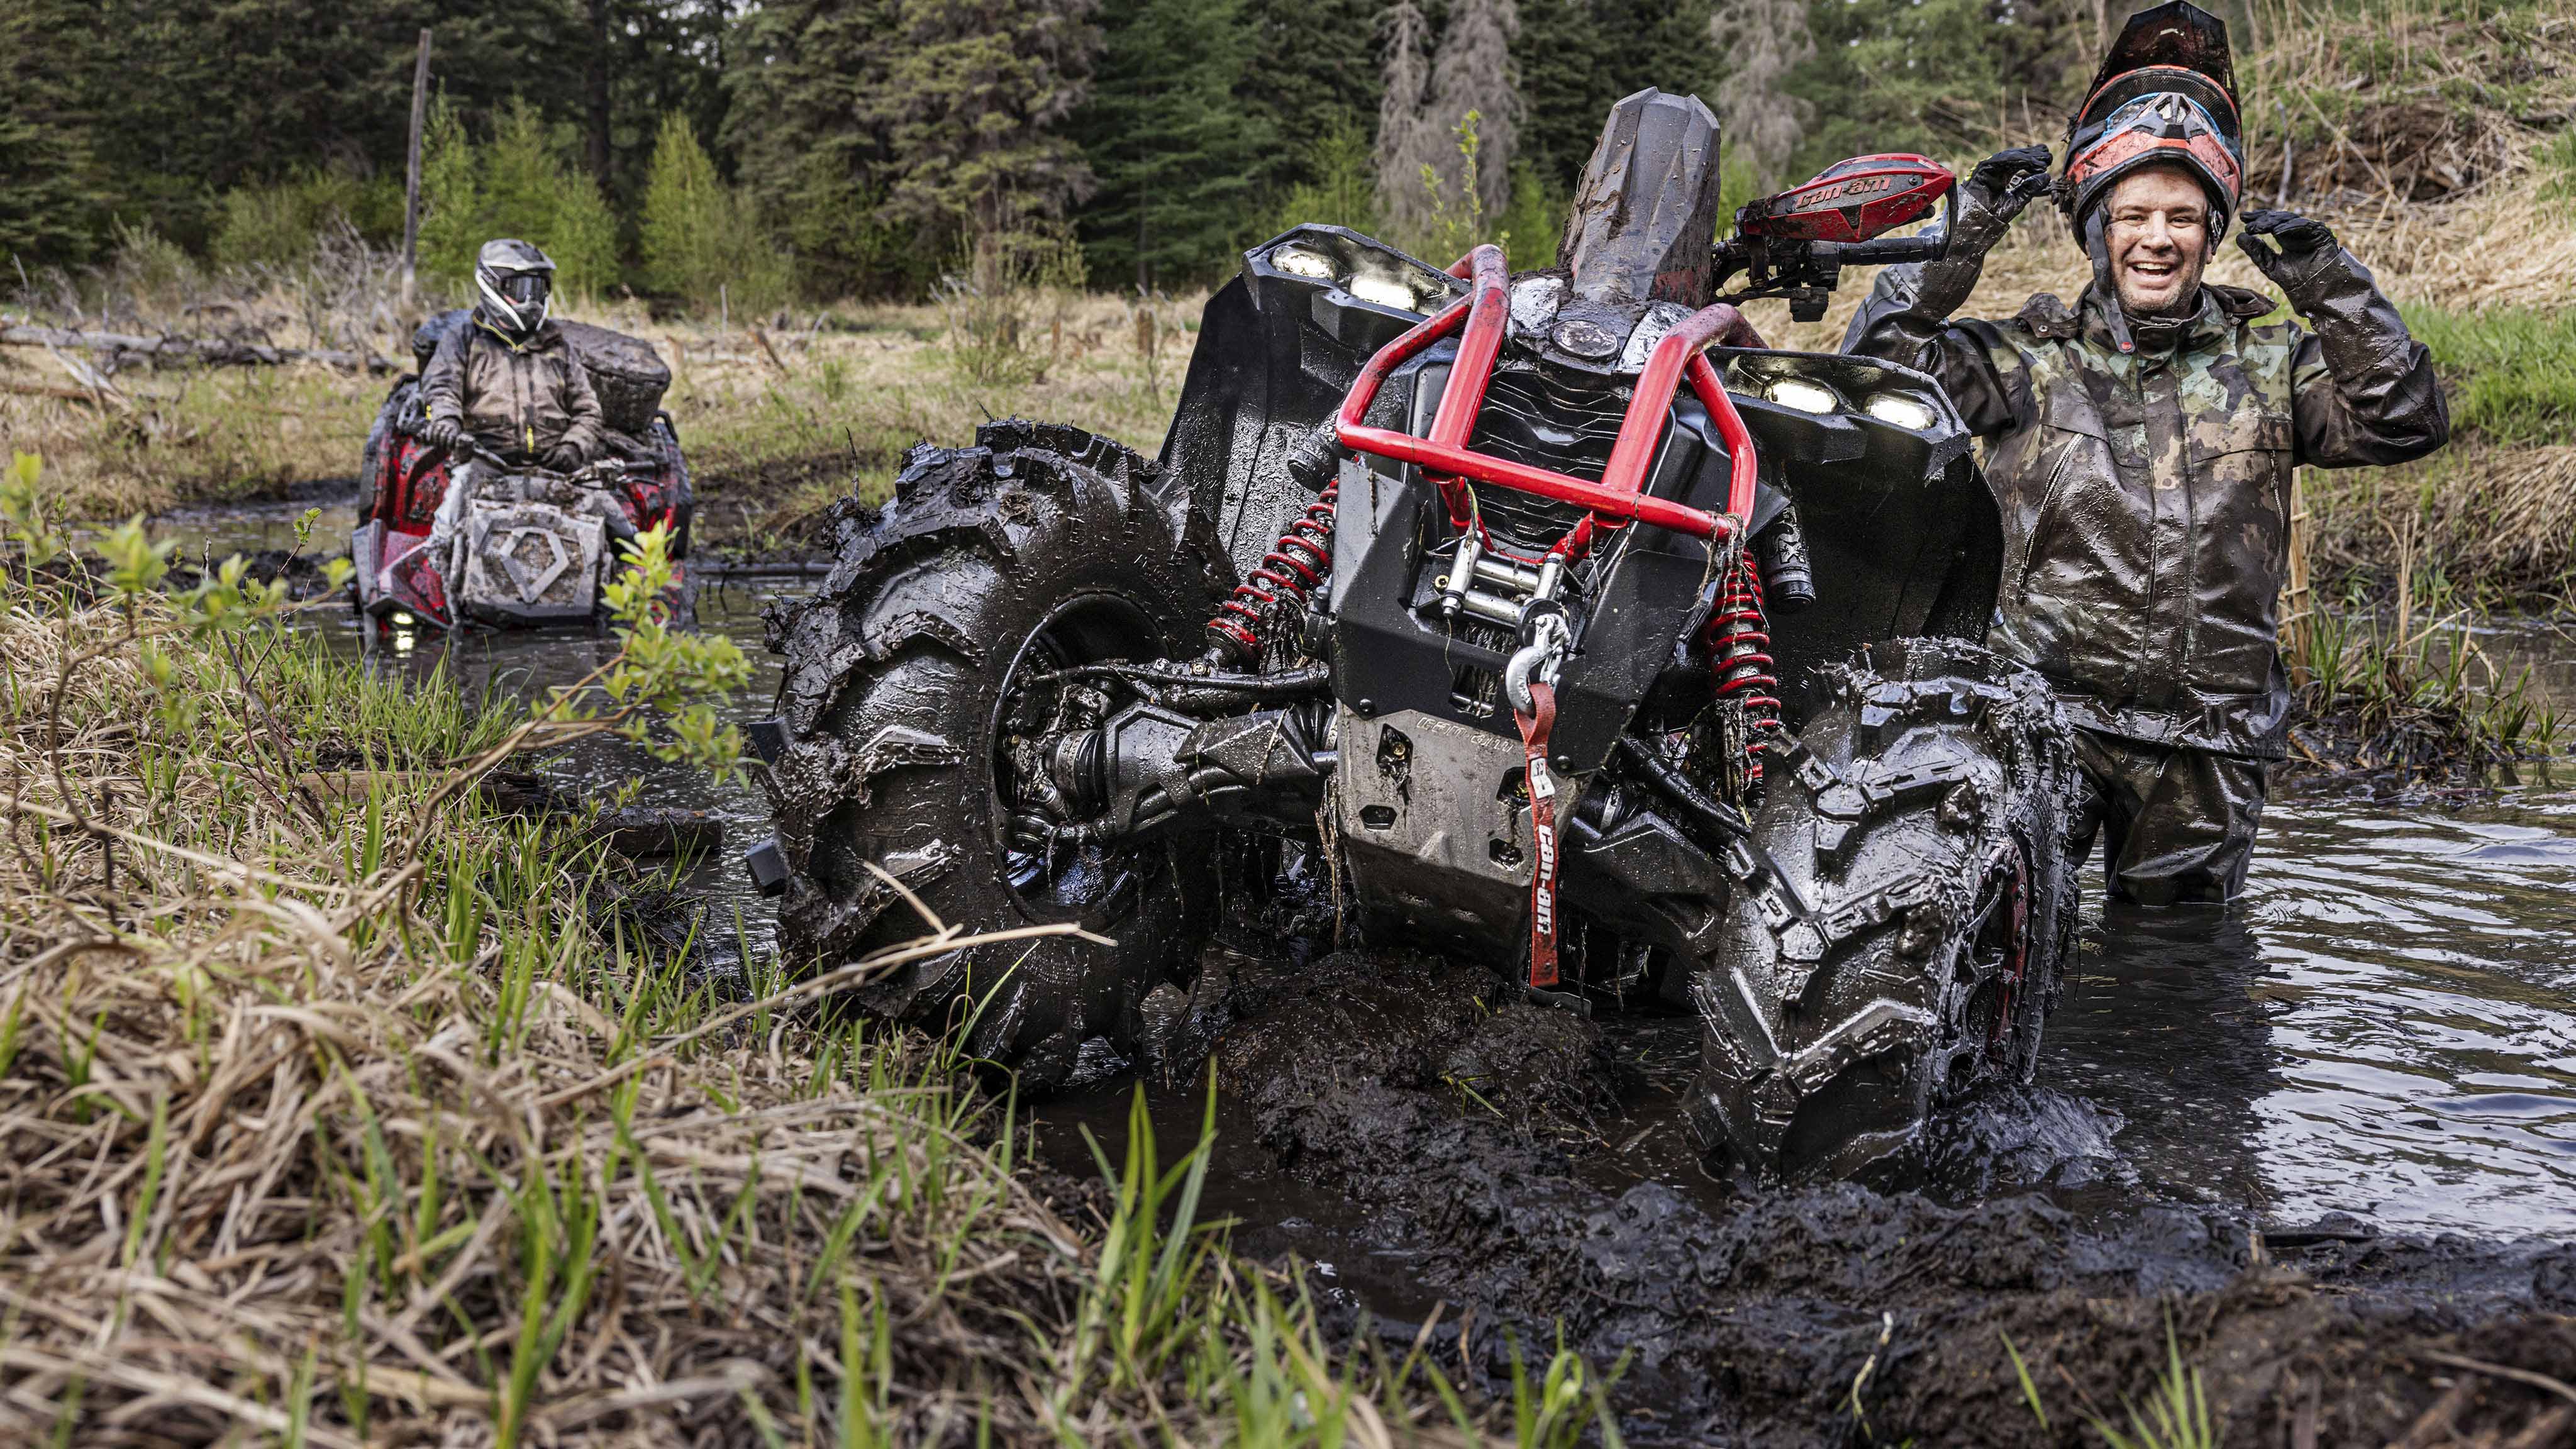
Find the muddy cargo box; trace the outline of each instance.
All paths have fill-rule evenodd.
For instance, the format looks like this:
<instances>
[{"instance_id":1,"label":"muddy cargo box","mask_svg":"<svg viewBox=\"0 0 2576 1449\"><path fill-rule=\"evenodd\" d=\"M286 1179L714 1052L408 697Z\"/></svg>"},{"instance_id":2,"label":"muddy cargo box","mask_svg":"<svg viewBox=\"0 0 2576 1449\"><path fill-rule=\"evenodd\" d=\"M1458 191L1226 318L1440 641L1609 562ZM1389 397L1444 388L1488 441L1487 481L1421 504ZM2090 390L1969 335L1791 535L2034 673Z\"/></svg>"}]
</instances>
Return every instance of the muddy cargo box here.
<instances>
[{"instance_id":1,"label":"muddy cargo box","mask_svg":"<svg viewBox=\"0 0 2576 1449\"><path fill-rule=\"evenodd\" d=\"M647 343L631 336L586 323L556 319L556 324L582 361L600 403L606 425L616 432L638 437L646 435L672 376L667 366ZM466 323L470 309L457 309L431 317L417 329L411 342L417 365L424 369L438 344L449 331Z\"/></svg>"}]
</instances>

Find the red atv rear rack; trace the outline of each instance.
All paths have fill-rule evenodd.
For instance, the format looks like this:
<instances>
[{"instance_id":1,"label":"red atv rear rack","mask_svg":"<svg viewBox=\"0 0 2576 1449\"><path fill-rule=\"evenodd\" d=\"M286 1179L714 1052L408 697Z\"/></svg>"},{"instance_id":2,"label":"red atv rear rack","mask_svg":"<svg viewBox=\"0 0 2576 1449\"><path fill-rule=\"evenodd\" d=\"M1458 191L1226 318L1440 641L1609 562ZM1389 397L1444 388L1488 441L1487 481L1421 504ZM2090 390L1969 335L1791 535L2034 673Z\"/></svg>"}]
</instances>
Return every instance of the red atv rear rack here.
<instances>
[{"instance_id":1,"label":"red atv rear rack","mask_svg":"<svg viewBox=\"0 0 2576 1449\"><path fill-rule=\"evenodd\" d=\"M1370 359L1351 388L1336 419L1339 441L1350 450L1421 466L1439 489L1455 526L1468 528L1476 516L1463 484L1478 481L1583 507L1590 513L1552 552L1579 558L1589 546L1597 521L1614 528L1637 521L1703 538L1723 540L1739 536L1751 512L1758 461L1749 431L1702 349L1713 342L1759 347L1762 339L1734 307L1718 303L1694 313L1661 339L1639 380L1600 481L1594 482L1470 450L1465 444L1484 399L1508 326L1508 272L1501 248L1483 244L1449 270L1471 282L1471 292L1385 346ZM1726 510L1715 515L1641 491L1683 375L1717 426L1730 454L1731 474ZM1458 357L1427 438L1365 424L1363 419L1383 384L1396 368L1462 328Z\"/></svg>"}]
</instances>

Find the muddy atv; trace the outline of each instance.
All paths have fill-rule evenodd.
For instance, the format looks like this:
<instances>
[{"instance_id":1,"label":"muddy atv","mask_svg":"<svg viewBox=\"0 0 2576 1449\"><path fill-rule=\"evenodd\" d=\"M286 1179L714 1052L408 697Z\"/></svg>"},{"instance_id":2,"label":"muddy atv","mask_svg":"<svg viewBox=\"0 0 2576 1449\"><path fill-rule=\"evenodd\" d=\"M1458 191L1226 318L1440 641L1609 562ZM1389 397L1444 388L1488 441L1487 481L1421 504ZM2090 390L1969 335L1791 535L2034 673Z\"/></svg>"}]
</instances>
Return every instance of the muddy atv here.
<instances>
[{"instance_id":1,"label":"muddy atv","mask_svg":"<svg viewBox=\"0 0 2576 1449\"><path fill-rule=\"evenodd\" d=\"M1303 225L1255 249L1209 304L1167 443L1156 460L1066 425L994 423L969 448L916 448L882 510L842 509L837 563L817 596L772 606L770 644L786 657L776 719L754 728L779 831L748 863L783 899L780 945L801 966L836 968L923 934L910 894L948 923L987 931L1073 921L1088 934L1024 937L888 966L857 993L866 1009L931 1025L968 1023L972 1049L1044 1088L1105 1055L1148 1052L1177 1011L1218 910L1294 880L1324 882L1326 929L1477 956L1564 1004L1696 1010L1706 1025L1696 1118L1712 1149L1757 1174L1840 1171L1903 1143L1938 1105L1988 1081L2028 1078L2077 922L2064 836L2074 777L2068 728L2040 680L1983 648L2002 556L1998 515L1954 410L1928 376L1868 359L1768 350L1729 302L1769 294L1813 316L1844 266L1924 259L1938 242L1880 235L1931 213L1953 178L1920 157L1865 158L1740 212L1738 236L1717 244L1717 125L1699 100L1644 91L1615 108L1577 197L1557 268L1513 274L1490 245L1443 270L1343 228Z\"/></svg>"},{"instance_id":2,"label":"muddy atv","mask_svg":"<svg viewBox=\"0 0 2576 1449\"><path fill-rule=\"evenodd\" d=\"M510 461L471 444L448 450L424 440L418 373L404 375L391 388L365 445L360 514L351 540L359 607L383 624L402 616L442 630L470 622L499 628L595 621L604 608L602 589L625 541L659 524L673 530L672 557L685 560L693 505L690 480L672 421L659 406L671 374L642 340L583 323L557 322L592 383L605 423L603 456L570 475ZM447 331L467 324L468 310L431 317L411 339L416 362L423 369ZM684 565L671 602L686 617L693 592Z\"/></svg>"}]
</instances>

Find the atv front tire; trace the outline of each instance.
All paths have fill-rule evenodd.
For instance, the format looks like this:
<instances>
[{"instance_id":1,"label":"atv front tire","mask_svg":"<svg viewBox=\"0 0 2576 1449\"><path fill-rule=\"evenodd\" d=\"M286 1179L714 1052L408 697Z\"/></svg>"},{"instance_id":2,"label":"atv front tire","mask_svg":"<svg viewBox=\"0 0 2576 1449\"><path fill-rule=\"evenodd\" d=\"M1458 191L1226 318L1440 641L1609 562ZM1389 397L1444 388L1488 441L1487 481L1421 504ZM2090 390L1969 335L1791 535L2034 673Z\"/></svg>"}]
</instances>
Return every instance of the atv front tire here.
<instances>
[{"instance_id":1,"label":"atv front tire","mask_svg":"<svg viewBox=\"0 0 2576 1449\"><path fill-rule=\"evenodd\" d=\"M1033 1090L1061 1084L1094 1037L1126 1053L1139 1035L1141 1000L1188 959L1211 900L1207 852L1188 843L1066 847L1030 855L1012 844L1003 759L1025 681L1075 665L1192 653L1224 576L1189 538L1186 504L1159 486L1152 462L1074 428L1008 422L980 428L976 448L914 450L881 517L845 517L839 561L818 595L774 612L770 644L787 658L778 711L786 741L766 780L790 873L779 923L780 950L792 965L825 971L920 938L934 928L904 897L908 891L944 924L978 934L1067 921L1110 943L1060 933L968 946L892 967L854 993L862 1008L937 1031L970 1020L969 1051L1017 1070Z\"/></svg>"},{"instance_id":2,"label":"atv front tire","mask_svg":"<svg viewBox=\"0 0 2576 1449\"><path fill-rule=\"evenodd\" d=\"M1770 761L1755 829L1764 859L1737 888L1719 950L1695 972L1692 994L1704 1020L1703 1068L1693 1112L1707 1145L1758 1175L1802 1176L1846 1172L1905 1143L1935 1108L1990 1080L2027 1080L2077 932L2077 884L2064 842L2077 782L2070 731L2039 677L1986 650L1952 640L1908 639L1872 646L1846 667L1787 755Z\"/></svg>"}]
</instances>

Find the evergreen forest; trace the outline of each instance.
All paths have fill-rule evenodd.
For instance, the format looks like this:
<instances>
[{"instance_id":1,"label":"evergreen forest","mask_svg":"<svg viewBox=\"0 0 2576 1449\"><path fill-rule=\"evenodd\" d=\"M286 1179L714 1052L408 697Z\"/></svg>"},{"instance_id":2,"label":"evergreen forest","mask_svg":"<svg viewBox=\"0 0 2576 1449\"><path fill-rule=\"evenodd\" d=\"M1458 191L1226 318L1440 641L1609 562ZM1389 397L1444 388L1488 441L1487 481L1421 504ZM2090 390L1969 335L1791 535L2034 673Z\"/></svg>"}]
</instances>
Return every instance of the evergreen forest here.
<instances>
[{"instance_id":1,"label":"evergreen forest","mask_svg":"<svg viewBox=\"0 0 2576 1449\"><path fill-rule=\"evenodd\" d=\"M921 297L971 256L1109 290L1179 291L1215 280L1241 248L1297 219L1351 223L1429 252L1500 235L1524 266L1548 260L1564 200L1614 100L1644 86L1699 93L1723 117L1730 193L1800 178L1840 154L1898 148L1959 157L2004 135L2050 136L2118 9L2102 0L336 0L13 0L0 10L0 248L20 270L79 266L157 246L230 266L291 262L327 232L398 242L416 40L432 33L421 249L424 270L460 281L481 237L520 233L549 247L572 286L755 309L801 299Z\"/></svg>"}]
</instances>

